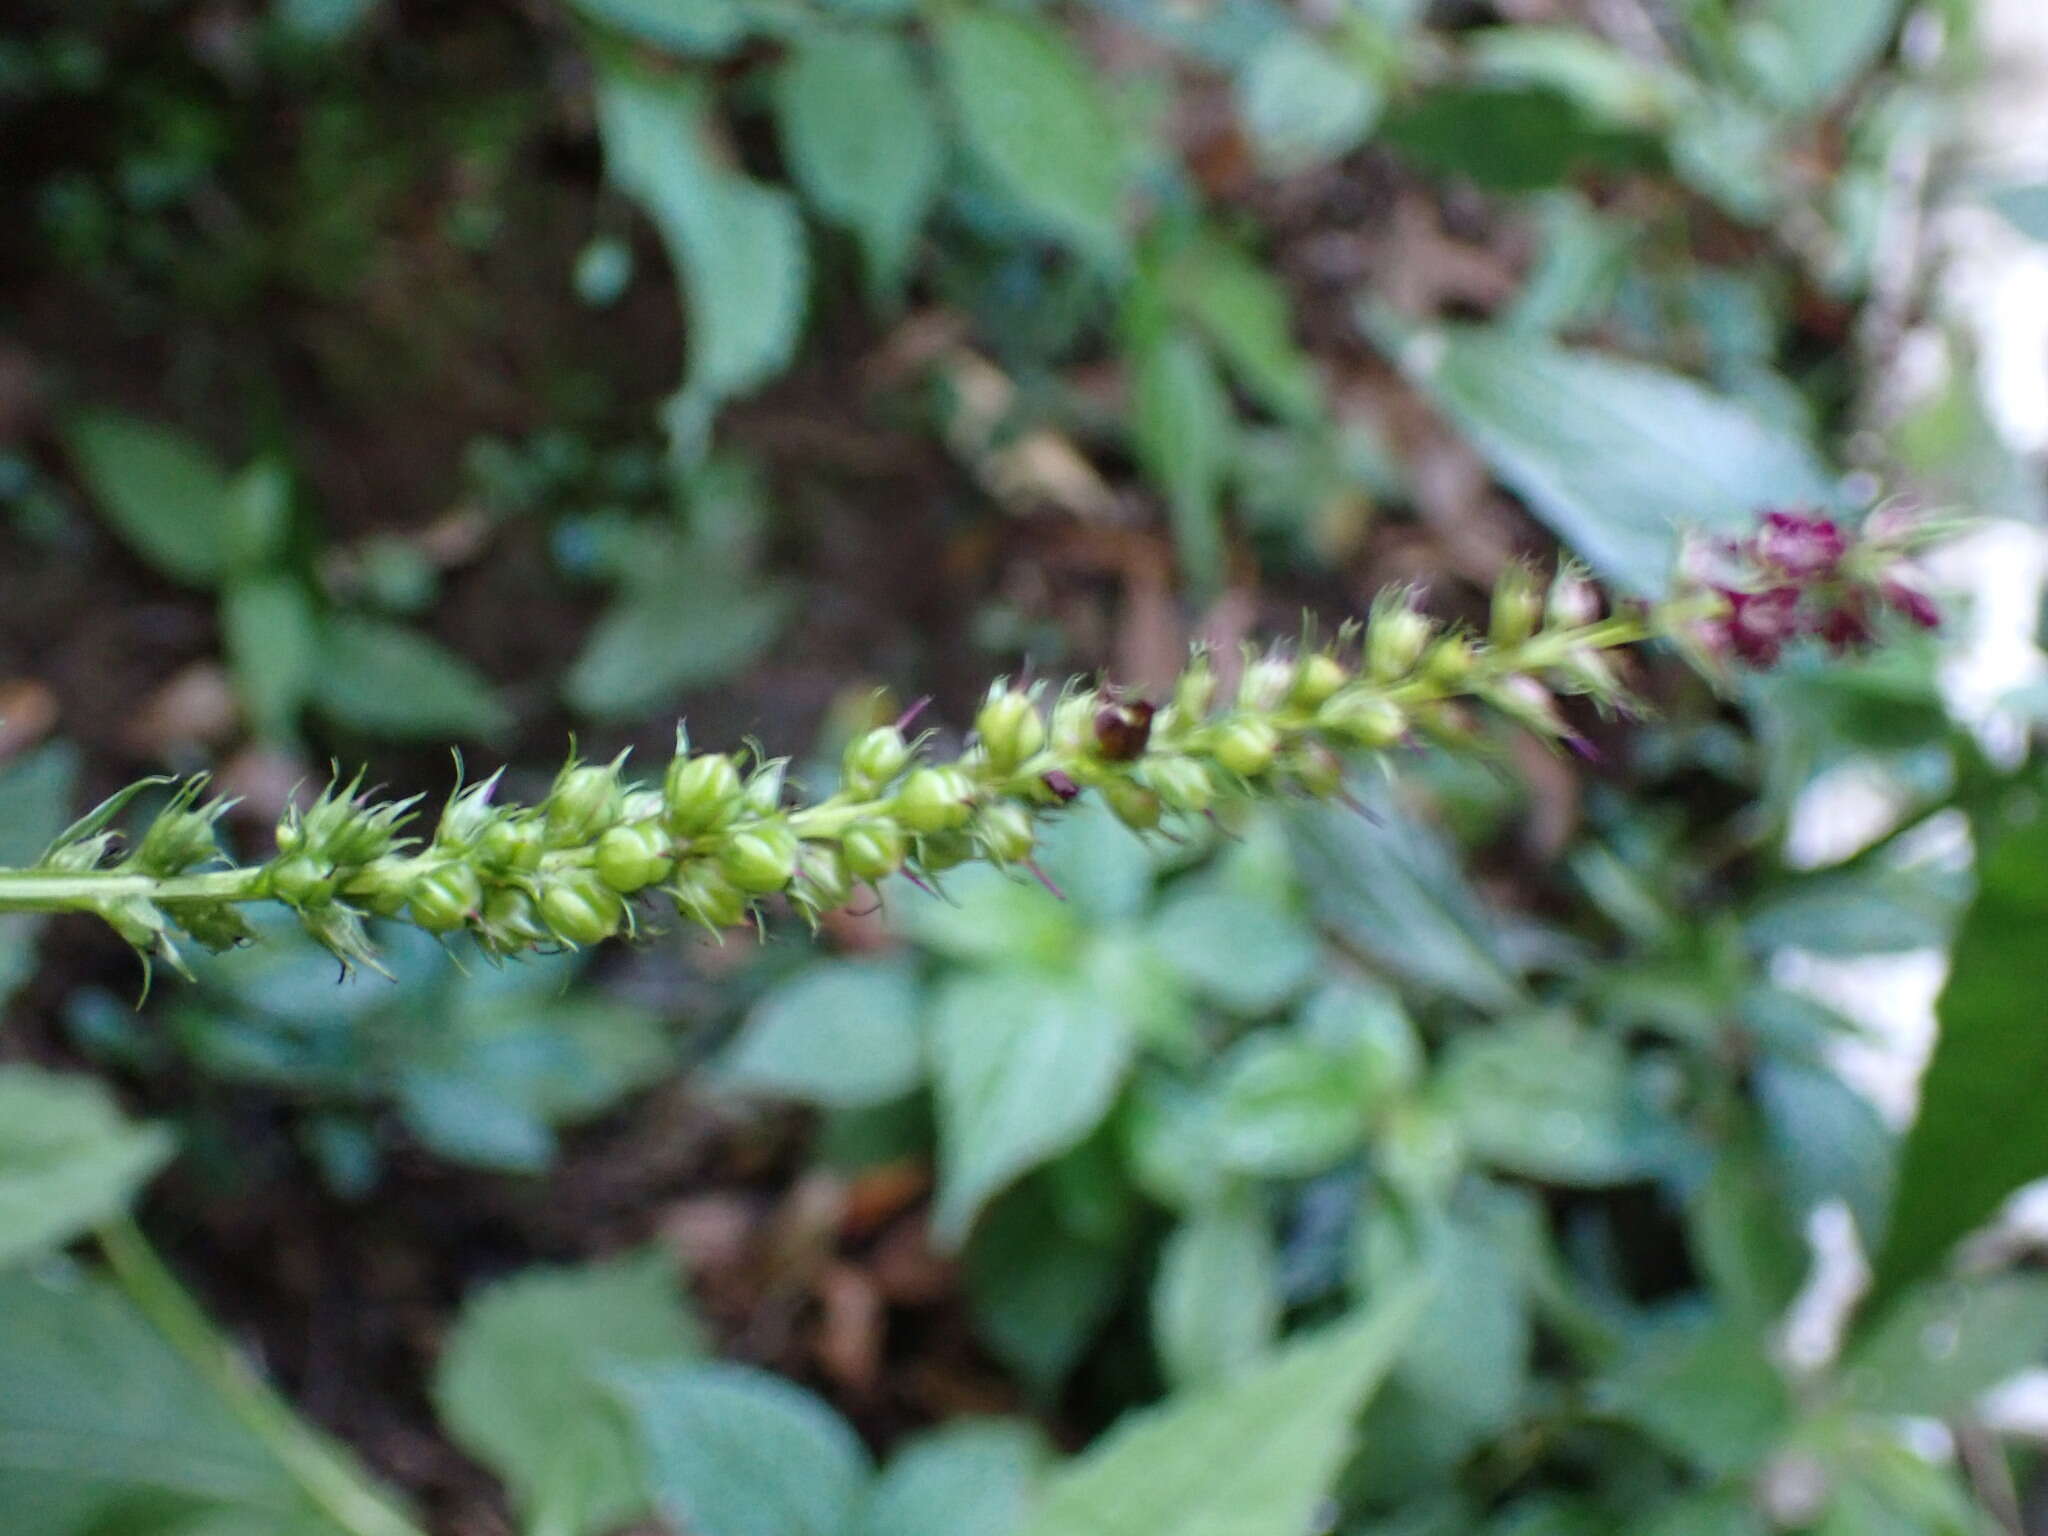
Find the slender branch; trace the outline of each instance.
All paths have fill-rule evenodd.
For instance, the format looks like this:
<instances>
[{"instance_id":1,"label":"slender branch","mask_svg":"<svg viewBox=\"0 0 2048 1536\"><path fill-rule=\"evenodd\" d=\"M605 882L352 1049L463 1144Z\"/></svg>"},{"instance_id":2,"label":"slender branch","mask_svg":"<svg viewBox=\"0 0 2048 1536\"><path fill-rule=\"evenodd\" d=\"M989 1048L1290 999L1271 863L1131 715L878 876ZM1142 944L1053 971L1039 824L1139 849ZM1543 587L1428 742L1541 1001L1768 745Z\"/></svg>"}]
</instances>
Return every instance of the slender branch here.
<instances>
[{"instance_id":1,"label":"slender branch","mask_svg":"<svg viewBox=\"0 0 2048 1536\"><path fill-rule=\"evenodd\" d=\"M346 1450L307 1424L253 1371L177 1281L133 1222L124 1218L101 1227L95 1235L112 1274L135 1307L195 1369L318 1508L351 1536L425 1536L423 1532L376 1486Z\"/></svg>"}]
</instances>

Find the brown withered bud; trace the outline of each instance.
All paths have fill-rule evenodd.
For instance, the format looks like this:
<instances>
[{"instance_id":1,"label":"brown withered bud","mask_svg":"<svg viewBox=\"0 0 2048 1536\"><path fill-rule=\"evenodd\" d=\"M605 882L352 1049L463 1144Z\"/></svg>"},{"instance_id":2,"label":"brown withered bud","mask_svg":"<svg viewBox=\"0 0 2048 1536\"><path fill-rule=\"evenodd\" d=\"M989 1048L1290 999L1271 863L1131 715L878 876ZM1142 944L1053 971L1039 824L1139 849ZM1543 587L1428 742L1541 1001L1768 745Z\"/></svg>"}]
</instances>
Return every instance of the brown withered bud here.
<instances>
[{"instance_id":1,"label":"brown withered bud","mask_svg":"<svg viewBox=\"0 0 2048 1536\"><path fill-rule=\"evenodd\" d=\"M1055 769L1041 775L1041 782L1050 793L1061 802L1070 802L1080 794L1080 787L1074 779L1064 771Z\"/></svg>"},{"instance_id":2,"label":"brown withered bud","mask_svg":"<svg viewBox=\"0 0 2048 1536\"><path fill-rule=\"evenodd\" d=\"M1149 742L1154 706L1143 699L1124 701L1111 699L1098 710L1094 719L1095 748L1102 758L1115 762L1131 762L1144 753Z\"/></svg>"}]
</instances>

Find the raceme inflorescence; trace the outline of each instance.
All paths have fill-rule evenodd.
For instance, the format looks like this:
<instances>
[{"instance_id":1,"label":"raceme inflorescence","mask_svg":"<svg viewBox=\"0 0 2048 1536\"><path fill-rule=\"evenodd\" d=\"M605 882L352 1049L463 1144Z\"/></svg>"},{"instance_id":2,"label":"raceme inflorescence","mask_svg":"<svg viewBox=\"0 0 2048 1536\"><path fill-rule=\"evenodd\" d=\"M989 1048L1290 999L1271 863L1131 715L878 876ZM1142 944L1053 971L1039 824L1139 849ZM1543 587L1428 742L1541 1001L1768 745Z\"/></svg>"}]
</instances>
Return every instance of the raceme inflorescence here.
<instances>
[{"instance_id":1,"label":"raceme inflorescence","mask_svg":"<svg viewBox=\"0 0 2048 1536\"><path fill-rule=\"evenodd\" d=\"M568 763L537 805L505 803L498 774L457 788L429 828L418 827L418 798L390 803L338 782L278 824L275 855L261 864L225 867L215 830L226 803L202 801L203 781L186 781L127 851L111 824L146 784L120 792L62 834L33 867L0 871L0 911L84 911L103 917L144 954L177 963L181 938L218 950L248 939L242 903L280 901L345 964L376 964L366 921L397 918L439 935L466 931L492 956L605 941L660 906L717 932L748 922L767 898L782 897L813 919L899 872L926 885L968 860L1031 873L1042 821L1089 792L1141 833L1263 793L1342 796L1347 756L1384 754L1418 739L1473 749L1472 705L1491 708L1548 740L1580 745L1558 699L1575 695L1608 712L1630 706L1614 653L1650 639L1673 640L1701 660L1770 665L1789 641L1811 635L1840 650L1872 644L1881 610L1926 624L1934 614L1903 563L1928 528L1875 516L1855 538L1819 512L1769 512L1752 538L1712 549L1667 601L1608 606L1583 570L1567 565L1546 582L1522 565L1500 578L1484 630L1439 625L1403 590L1391 591L1333 640L1250 652L1227 692L1212 655L1198 650L1159 704L1103 683L998 681L985 696L964 751L941 761L907 721L861 733L845 748L837 789L806 803L786 780L787 759L693 750L684 732L658 783L628 780L624 760Z\"/></svg>"}]
</instances>

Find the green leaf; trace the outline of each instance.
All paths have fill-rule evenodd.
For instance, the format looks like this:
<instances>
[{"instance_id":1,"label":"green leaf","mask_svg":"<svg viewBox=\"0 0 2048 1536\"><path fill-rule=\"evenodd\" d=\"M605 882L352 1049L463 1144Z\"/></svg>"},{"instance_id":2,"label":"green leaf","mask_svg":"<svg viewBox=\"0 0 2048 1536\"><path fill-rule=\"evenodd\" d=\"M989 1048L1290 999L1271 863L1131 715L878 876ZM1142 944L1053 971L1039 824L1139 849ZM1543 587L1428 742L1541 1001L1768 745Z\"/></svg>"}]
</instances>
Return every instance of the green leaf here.
<instances>
[{"instance_id":1,"label":"green leaf","mask_svg":"<svg viewBox=\"0 0 2048 1536\"><path fill-rule=\"evenodd\" d=\"M1683 1495L1658 1510L1645 1530L1644 1536L1769 1536L1769 1530L1750 1493L1740 1488L1730 1491L1702 1491Z\"/></svg>"},{"instance_id":2,"label":"green leaf","mask_svg":"<svg viewBox=\"0 0 2048 1536\"><path fill-rule=\"evenodd\" d=\"M1369 816L1336 806L1315 807L1291 819L1290 836L1316 915L1325 926L1384 965L1393 974L1428 990L1443 992L1490 1013L1514 1008L1528 996L1507 963L1499 927L1467 883L1454 852L1434 830L1377 786L1360 783L1353 787Z\"/></svg>"},{"instance_id":3,"label":"green leaf","mask_svg":"<svg viewBox=\"0 0 2048 1536\"><path fill-rule=\"evenodd\" d=\"M1802 878L1768 895L1751 910L1745 924L1754 946L1763 953L1782 944L1822 954L1851 956L1947 946L1957 914L1947 873L1926 866L1913 868L1859 870L1852 873L1823 873Z\"/></svg>"},{"instance_id":4,"label":"green leaf","mask_svg":"<svg viewBox=\"0 0 2048 1536\"><path fill-rule=\"evenodd\" d=\"M806 265L802 227L792 198L729 169L709 148L711 97L695 79L659 77L623 64L599 73L598 111L609 177L643 205L659 230L687 294L689 359L682 388L670 403L669 424L676 448L686 461L702 457L712 418L721 403L768 380L784 366L794 350L804 311Z\"/></svg>"},{"instance_id":5,"label":"green leaf","mask_svg":"<svg viewBox=\"0 0 2048 1536\"><path fill-rule=\"evenodd\" d=\"M970 1238L963 1261L963 1277L976 1330L992 1350L1040 1398L1050 1398L1116 1302L1128 1262L1124 1243L1077 1235L1068 1229L1040 1180L1032 1180L995 1202Z\"/></svg>"},{"instance_id":6,"label":"green leaf","mask_svg":"<svg viewBox=\"0 0 2048 1536\"><path fill-rule=\"evenodd\" d=\"M648 1368L687 1361L702 1353L702 1336L683 1303L672 1259L651 1250L573 1269L530 1269L468 1297L435 1370L433 1391L437 1412L455 1440L504 1478L519 1508L533 1525L582 1536L612 1529L645 1513L648 1506L628 1425L607 1385L609 1372L625 1366Z\"/></svg>"},{"instance_id":7,"label":"green leaf","mask_svg":"<svg viewBox=\"0 0 2048 1536\"><path fill-rule=\"evenodd\" d=\"M1225 1165L1240 1172L1278 1178L1298 1177L1324 1171L1361 1146L1367 1126L1367 1102L1339 1057L1311 1043L1276 1031L1263 1031L1244 1038L1218 1065L1215 1116L1209 1131L1215 1154Z\"/></svg>"},{"instance_id":8,"label":"green leaf","mask_svg":"<svg viewBox=\"0 0 2048 1536\"><path fill-rule=\"evenodd\" d=\"M1660 595L1668 585L1681 533L1739 533L1751 527L1761 507L1832 501L1831 477L1807 443L1688 379L1660 369L1479 328L1453 327L1411 334L1396 347L1405 370L1487 460L1493 470L1572 550L1606 577L1639 595Z\"/></svg>"},{"instance_id":9,"label":"green leaf","mask_svg":"<svg viewBox=\"0 0 2048 1536\"><path fill-rule=\"evenodd\" d=\"M680 54L716 57L729 53L747 34L750 19L748 8L731 0L570 0L571 4L593 20L618 29L642 41Z\"/></svg>"},{"instance_id":10,"label":"green leaf","mask_svg":"<svg viewBox=\"0 0 2048 1536\"><path fill-rule=\"evenodd\" d=\"M1507 1429L1520 1409L1528 1386L1533 1335L1523 1276L1515 1249L1505 1233L1462 1209L1433 1236L1438 1284L1402 1353L1396 1379L1436 1423L1437 1431L1470 1448Z\"/></svg>"},{"instance_id":11,"label":"green leaf","mask_svg":"<svg viewBox=\"0 0 2048 1536\"><path fill-rule=\"evenodd\" d=\"M432 1028L415 1013L397 1022L404 1043L396 1048L365 1041L374 1061L394 1069L400 1108L414 1131L441 1155L487 1167L536 1172L551 1161L555 1148L551 1126L584 1121L672 1069L673 1055L659 1017L646 1011L588 994L562 995L559 982L510 993L488 989L473 980L458 987L451 1002L434 1007Z\"/></svg>"},{"instance_id":12,"label":"green leaf","mask_svg":"<svg viewBox=\"0 0 2048 1536\"><path fill-rule=\"evenodd\" d=\"M2048 928L2048 815L2037 810L2030 795L2013 795L2004 820L1989 814L1975 824L1979 885L1952 950L1949 978L1937 1005L1940 1032L1922 1084L1919 1113L1904 1141L1885 1242L1876 1264L1875 1294L1886 1295L1935 1270L1955 1241L1990 1218L2011 1192L2048 1173L2048 1116L2040 1112L2038 1085L2048 1079L2048 948L2040 940Z\"/></svg>"},{"instance_id":13,"label":"green leaf","mask_svg":"<svg viewBox=\"0 0 2048 1536\"><path fill-rule=\"evenodd\" d=\"M1626 164L1647 142L1588 119L1573 98L1545 85L1482 83L1439 86L1388 119L1380 136L1384 142L1439 176L1468 178L1482 187L1503 192L1530 192L1562 183L1584 164Z\"/></svg>"},{"instance_id":14,"label":"green leaf","mask_svg":"<svg viewBox=\"0 0 2048 1536\"><path fill-rule=\"evenodd\" d=\"M941 988L933 1005L929 1044L939 1120L940 1178L932 1228L940 1242L957 1246L986 1200L1027 1171L1077 1144L1104 1119L1130 1060L1134 1043L1127 1023L1108 1000L1036 973L1014 972L954 977Z\"/></svg>"},{"instance_id":15,"label":"green leaf","mask_svg":"<svg viewBox=\"0 0 2048 1536\"><path fill-rule=\"evenodd\" d=\"M1658 131L1667 125L1676 102L1689 87L1673 68L1643 59L1590 31L1572 27L1536 24L1478 28L1460 38L1475 69L1488 80L1547 86L1567 97L1591 117L1616 127Z\"/></svg>"},{"instance_id":16,"label":"green leaf","mask_svg":"<svg viewBox=\"0 0 2048 1536\"><path fill-rule=\"evenodd\" d=\"M1880 58L1897 27L1903 0L1761 0L1744 14L1736 39L1738 49L1753 78L1775 105L1791 113L1808 114L1823 111Z\"/></svg>"},{"instance_id":17,"label":"green leaf","mask_svg":"<svg viewBox=\"0 0 2048 1536\"><path fill-rule=\"evenodd\" d=\"M1735 1474L1754 1468L1786 1430L1792 1404L1771 1360L1766 1338L1744 1325L1719 1316L1677 1319L1645 1329L1637 1336L1632 1356L1595 1388L1602 1411L1624 1417L1708 1474Z\"/></svg>"},{"instance_id":18,"label":"green leaf","mask_svg":"<svg viewBox=\"0 0 2048 1536\"><path fill-rule=\"evenodd\" d=\"M736 1091L778 1094L834 1108L880 1105L907 1093L923 1079L922 1040L917 1018L920 999L914 975L906 966L892 962L830 960L814 963L764 997L754 1008L737 1040L721 1055L715 1069L720 1086Z\"/></svg>"},{"instance_id":19,"label":"green leaf","mask_svg":"<svg viewBox=\"0 0 2048 1536\"><path fill-rule=\"evenodd\" d=\"M165 575L192 586L211 586L221 576L226 560L231 484L224 470L203 446L184 434L117 412L84 412L65 423L64 441L96 503L131 549Z\"/></svg>"},{"instance_id":20,"label":"green leaf","mask_svg":"<svg viewBox=\"0 0 2048 1536\"><path fill-rule=\"evenodd\" d=\"M1213 1096L1160 1069L1142 1065L1119 1111L1117 1123L1127 1175L1138 1190L1172 1210L1186 1213L1211 1204L1221 1196L1228 1182L1214 1134L1219 1112Z\"/></svg>"},{"instance_id":21,"label":"green leaf","mask_svg":"<svg viewBox=\"0 0 2048 1536\"><path fill-rule=\"evenodd\" d=\"M1841 1198L1852 1212L1866 1246L1875 1246L1884 1234L1893 1182L1895 1148L1892 1135L1870 1101L1829 1068L1771 1058L1758 1065L1755 1087L1773 1159L1785 1184L1788 1204L1802 1215L1824 1200Z\"/></svg>"},{"instance_id":22,"label":"green leaf","mask_svg":"<svg viewBox=\"0 0 2048 1536\"><path fill-rule=\"evenodd\" d=\"M1947 1418L1966 1411L1977 1396L2048 1358L2048 1280L2038 1275L2005 1275L1966 1284L1923 1284L1900 1296L1845 1361L1840 1384L1844 1400L1858 1409L1879 1414Z\"/></svg>"},{"instance_id":23,"label":"green leaf","mask_svg":"<svg viewBox=\"0 0 2048 1536\"><path fill-rule=\"evenodd\" d=\"M252 574L277 563L285 554L291 527L291 477L283 464L268 457L253 461L229 480L225 524L221 540L225 566Z\"/></svg>"},{"instance_id":24,"label":"green leaf","mask_svg":"<svg viewBox=\"0 0 2048 1536\"><path fill-rule=\"evenodd\" d=\"M801 34L797 48L775 77L775 97L782 138L795 178L811 203L826 217L853 230L862 243L872 293L884 297L900 289L915 238L937 188L942 167L942 145L933 108L904 43L880 31L840 32L819 29Z\"/></svg>"},{"instance_id":25,"label":"green leaf","mask_svg":"<svg viewBox=\"0 0 2048 1536\"><path fill-rule=\"evenodd\" d=\"M474 666L418 631L393 622L355 614L335 614L322 627L320 661L315 671L313 697L320 711L341 724L378 736L411 740L443 740L450 737L489 739L503 735L512 725L512 715Z\"/></svg>"},{"instance_id":26,"label":"green leaf","mask_svg":"<svg viewBox=\"0 0 2048 1536\"><path fill-rule=\"evenodd\" d=\"M1237 85L1239 107L1246 129L1266 166L1278 174L1290 174L1338 157L1364 141L1380 114L1384 100L1379 86L1360 64L1344 57L1304 33L1290 30L1278 34L1251 57Z\"/></svg>"},{"instance_id":27,"label":"green leaf","mask_svg":"<svg viewBox=\"0 0 2048 1536\"><path fill-rule=\"evenodd\" d=\"M907 1440L875 1483L856 1528L860 1536L1012 1536L1028 1512L1036 1485L1051 1457L1042 1432L1028 1421L996 1418L958 1419Z\"/></svg>"},{"instance_id":28,"label":"green leaf","mask_svg":"<svg viewBox=\"0 0 2048 1536\"><path fill-rule=\"evenodd\" d=\"M1439 1075L1439 1093L1475 1154L1504 1170L1549 1182L1598 1186L1640 1178L1652 1171L1654 1148L1645 1135L1647 1115L1637 1098L1624 1050L1611 1035L1583 1030L1568 1018L1546 1014L1500 1023L1456 1038Z\"/></svg>"},{"instance_id":29,"label":"green leaf","mask_svg":"<svg viewBox=\"0 0 2048 1536\"><path fill-rule=\"evenodd\" d=\"M1316 1511L1352 1442L1353 1419L1391 1367L1428 1294L1428 1282L1414 1279L1345 1321L1304 1334L1268 1361L1230 1383L1173 1398L1157 1408L1129 1415L1050 1483L1039 1511L1019 1536L1296 1536L1315 1527Z\"/></svg>"},{"instance_id":30,"label":"green leaf","mask_svg":"<svg viewBox=\"0 0 2048 1536\"><path fill-rule=\"evenodd\" d=\"M79 754L71 743L58 740L21 755L0 768L0 842L0 866L21 867L34 864L66 826L78 778ZM0 1009L33 977L37 963L35 939L46 918L33 914L0 914Z\"/></svg>"},{"instance_id":31,"label":"green leaf","mask_svg":"<svg viewBox=\"0 0 2048 1536\"><path fill-rule=\"evenodd\" d=\"M592 630L563 683L564 698L580 713L605 719L641 716L687 689L726 679L762 654L788 619L795 594L784 586L758 579L744 562L695 538L673 540L647 551L647 561Z\"/></svg>"},{"instance_id":32,"label":"green leaf","mask_svg":"<svg viewBox=\"0 0 2048 1536\"><path fill-rule=\"evenodd\" d=\"M64 1244L125 1210L133 1196L170 1158L174 1143L165 1129L128 1123L101 1084L83 1076L54 1074L26 1065L0 1067L0 1268Z\"/></svg>"},{"instance_id":33,"label":"green leaf","mask_svg":"<svg viewBox=\"0 0 2048 1536\"><path fill-rule=\"evenodd\" d=\"M231 578L221 596L220 619L223 642L243 716L252 730L270 741L290 741L320 664L318 622L308 593L297 577L277 572Z\"/></svg>"},{"instance_id":34,"label":"green leaf","mask_svg":"<svg viewBox=\"0 0 2048 1536\"><path fill-rule=\"evenodd\" d=\"M78 780L79 756L76 747L65 741L54 741L0 765L0 866L23 867L35 863L70 822L70 808Z\"/></svg>"},{"instance_id":35,"label":"green leaf","mask_svg":"<svg viewBox=\"0 0 2048 1536\"><path fill-rule=\"evenodd\" d=\"M1201 239L1172 270L1176 294L1188 316L1225 363L1244 391L1280 420L1296 423L1310 422L1322 412L1322 384L1310 359L1294 339L1292 308L1285 288L1267 268L1246 252L1219 238Z\"/></svg>"},{"instance_id":36,"label":"green leaf","mask_svg":"<svg viewBox=\"0 0 2048 1536\"><path fill-rule=\"evenodd\" d=\"M1199 888L1175 895L1155 916L1148 931L1153 944L1176 973L1222 1008L1251 1018L1269 1013L1283 1006L1312 980L1322 960L1313 935L1294 915L1273 904L1221 888Z\"/></svg>"},{"instance_id":37,"label":"green leaf","mask_svg":"<svg viewBox=\"0 0 2048 1536\"><path fill-rule=\"evenodd\" d=\"M1221 1202L1199 1212L1176 1228L1165 1244L1151 1292L1152 1337L1166 1377L1176 1391L1202 1387L1241 1375L1268 1349L1278 1331L1281 1309L1277 1256L1269 1223L1258 1201L1247 1196Z\"/></svg>"},{"instance_id":38,"label":"green leaf","mask_svg":"<svg viewBox=\"0 0 2048 1536\"><path fill-rule=\"evenodd\" d=\"M1694 1263L1708 1278L1718 1303L1735 1319L1761 1334L1785 1314L1802 1282L1810 1259L1801 1229L1804 1212L1793 1207L1783 1181L1766 1160L1760 1140L1748 1127L1737 1127L1718 1151L1707 1178L1688 1206L1688 1232Z\"/></svg>"},{"instance_id":39,"label":"green leaf","mask_svg":"<svg viewBox=\"0 0 2048 1536\"><path fill-rule=\"evenodd\" d=\"M165 1523L179 1516L240 1509L263 1516L267 1531L334 1530L326 1525L305 1526L310 1511L281 1463L241 1424L220 1396L113 1287L66 1266L0 1272L0 1493L9 1536L69 1536L160 1527L115 1524L144 1512Z\"/></svg>"},{"instance_id":40,"label":"green leaf","mask_svg":"<svg viewBox=\"0 0 2048 1536\"><path fill-rule=\"evenodd\" d=\"M1223 581L1224 543L1221 502L1236 428L1235 415L1216 367L1197 337L1182 331L1171 331L1137 343L1130 362L1133 371L1130 428L1134 448L1148 476L1165 494L1177 552L1187 580L1202 593L1215 593Z\"/></svg>"},{"instance_id":41,"label":"green leaf","mask_svg":"<svg viewBox=\"0 0 2048 1536\"><path fill-rule=\"evenodd\" d=\"M613 1374L614 1385L637 1425L650 1482L663 1513L696 1536L852 1536L871 1471L866 1451L846 1423L814 1395L774 1375L751 1367L719 1363L679 1367L626 1369Z\"/></svg>"},{"instance_id":42,"label":"green leaf","mask_svg":"<svg viewBox=\"0 0 2048 1536\"><path fill-rule=\"evenodd\" d=\"M1124 159L1118 126L1105 105L1091 71L1067 38L1037 18L993 9L952 8L937 17L935 40L945 85L967 147L1006 195L1040 228L1099 261L1115 264L1123 254Z\"/></svg>"}]
</instances>

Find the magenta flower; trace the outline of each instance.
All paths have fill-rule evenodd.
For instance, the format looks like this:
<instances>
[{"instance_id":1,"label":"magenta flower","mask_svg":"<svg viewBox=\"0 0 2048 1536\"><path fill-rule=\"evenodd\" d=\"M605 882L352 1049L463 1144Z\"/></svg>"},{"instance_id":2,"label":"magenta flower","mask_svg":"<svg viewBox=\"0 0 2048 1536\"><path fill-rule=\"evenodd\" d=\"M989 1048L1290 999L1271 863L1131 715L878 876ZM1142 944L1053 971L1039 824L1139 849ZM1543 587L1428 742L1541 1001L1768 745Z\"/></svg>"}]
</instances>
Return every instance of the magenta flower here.
<instances>
[{"instance_id":1,"label":"magenta flower","mask_svg":"<svg viewBox=\"0 0 2048 1536\"><path fill-rule=\"evenodd\" d=\"M1797 581L1824 578L1834 573L1848 550L1848 540L1837 522L1816 512L1794 511L1772 511L1765 513L1752 545L1757 562Z\"/></svg>"}]
</instances>

